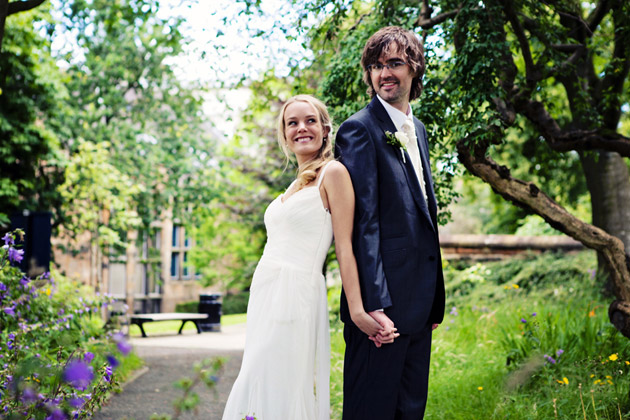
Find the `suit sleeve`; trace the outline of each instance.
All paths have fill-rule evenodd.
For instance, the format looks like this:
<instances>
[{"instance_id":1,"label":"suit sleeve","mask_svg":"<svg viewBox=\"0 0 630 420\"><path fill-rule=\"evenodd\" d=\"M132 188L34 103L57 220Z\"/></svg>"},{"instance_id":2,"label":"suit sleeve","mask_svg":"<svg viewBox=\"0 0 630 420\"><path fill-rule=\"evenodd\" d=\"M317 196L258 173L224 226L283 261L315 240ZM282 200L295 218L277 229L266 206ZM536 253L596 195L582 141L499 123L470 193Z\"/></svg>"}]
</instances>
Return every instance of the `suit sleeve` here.
<instances>
[{"instance_id":1,"label":"suit sleeve","mask_svg":"<svg viewBox=\"0 0 630 420\"><path fill-rule=\"evenodd\" d=\"M374 140L365 126L358 120L348 120L340 127L336 137L336 153L349 172L351 177L355 194L355 213L353 233L353 248L357 262L362 296L366 312L380 309L384 309L392 305L383 268L380 250L380 233L378 207L379 200L377 158Z\"/></svg>"}]
</instances>

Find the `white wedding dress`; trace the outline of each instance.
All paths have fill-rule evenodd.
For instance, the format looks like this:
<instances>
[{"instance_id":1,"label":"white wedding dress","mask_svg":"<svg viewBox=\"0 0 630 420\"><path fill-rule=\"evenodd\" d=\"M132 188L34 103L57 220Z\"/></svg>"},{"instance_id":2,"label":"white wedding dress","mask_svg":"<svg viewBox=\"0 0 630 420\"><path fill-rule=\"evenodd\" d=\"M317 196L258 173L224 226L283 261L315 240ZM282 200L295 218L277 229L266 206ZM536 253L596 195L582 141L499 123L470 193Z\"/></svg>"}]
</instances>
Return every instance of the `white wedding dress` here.
<instances>
[{"instance_id":1,"label":"white wedding dress","mask_svg":"<svg viewBox=\"0 0 630 420\"><path fill-rule=\"evenodd\" d=\"M241 369L229 396L222 420L243 420L247 414L261 420L329 420L330 342L325 278L322 273L324 262L332 241L332 228L331 215L323 206L319 187L325 174L327 164L321 171L316 185L299 190L283 201L283 195L276 198L267 208L264 218L267 234L267 242L262 256L253 276L247 313L246 342Z\"/></svg>"}]
</instances>

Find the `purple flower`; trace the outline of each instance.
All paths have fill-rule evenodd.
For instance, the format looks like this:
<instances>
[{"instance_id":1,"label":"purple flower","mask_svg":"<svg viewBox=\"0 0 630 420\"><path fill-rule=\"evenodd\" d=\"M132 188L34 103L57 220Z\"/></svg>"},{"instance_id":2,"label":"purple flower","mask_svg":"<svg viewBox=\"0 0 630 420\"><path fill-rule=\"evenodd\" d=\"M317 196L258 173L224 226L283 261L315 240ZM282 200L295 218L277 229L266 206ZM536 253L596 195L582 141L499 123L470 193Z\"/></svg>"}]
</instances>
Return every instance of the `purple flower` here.
<instances>
[{"instance_id":1,"label":"purple flower","mask_svg":"<svg viewBox=\"0 0 630 420\"><path fill-rule=\"evenodd\" d=\"M104 377L105 381L109 383L111 381L112 373L113 375L113 370L111 366L106 366L105 370L105 374Z\"/></svg>"},{"instance_id":2,"label":"purple flower","mask_svg":"<svg viewBox=\"0 0 630 420\"><path fill-rule=\"evenodd\" d=\"M0 292L3 292L7 290L7 286L4 283L0 282Z\"/></svg>"},{"instance_id":3,"label":"purple flower","mask_svg":"<svg viewBox=\"0 0 630 420\"><path fill-rule=\"evenodd\" d=\"M538 314L535 312L533 312L532 315L534 317Z\"/></svg>"},{"instance_id":4,"label":"purple flower","mask_svg":"<svg viewBox=\"0 0 630 420\"><path fill-rule=\"evenodd\" d=\"M27 405L31 404L37 400L37 395L33 389L26 387L28 388L25 388L22 394L21 400Z\"/></svg>"},{"instance_id":5,"label":"purple flower","mask_svg":"<svg viewBox=\"0 0 630 420\"><path fill-rule=\"evenodd\" d=\"M559 356L563 354L564 352L564 350L563 349L559 349L558 351L557 349L556 355Z\"/></svg>"},{"instance_id":6,"label":"purple flower","mask_svg":"<svg viewBox=\"0 0 630 420\"><path fill-rule=\"evenodd\" d=\"M119 363L117 359L112 355L107 355L106 358L110 366L114 369L119 366Z\"/></svg>"},{"instance_id":7,"label":"purple flower","mask_svg":"<svg viewBox=\"0 0 630 420\"><path fill-rule=\"evenodd\" d=\"M527 323L527 320L525 318L521 318L520 322L525 323Z\"/></svg>"},{"instance_id":8,"label":"purple flower","mask_svg":"<svg viewBox=\"0 0 630 420\"><path fill-rule=\"evenodd\" d=\"M245 418L245 420L255 420L255 417L254 416L250 416L248 414Z\"/></svg>"},{"instance_id":9,"label":"purple flower","mask_svg":"<svg viewBox=\"0 0 630 420\"><path fill-rule=\"evenodd\" d=\"M88 364L91 363L94 358L95 357L93 353L89 352L86 352L84 356L84 362Z\"/></svg>"},{"instance_id":10,"label":"purple flower","mask_svg":"<svg viewBox=\"0 0 630 420\"><path fill-rule=\"evenodd\" d=\"M552 364L555 364L556 362L557 361L550 356L546 354L542 357L544 357L546 361Z\"/></svg>"},{"instance_id":11,"label":"purple flower","mask_svg":"<svg viewBox=\"0 0 630 420\"><path fill-rule=\"evenodd\" d=\"M7 246L12 245L14 245L14 240L13 235L9 234L11 233L6 233L2 238L2 239Z\"/></svg>"},{"instance_id":12,"label":"purple flower","mask_svg":"<svg viewBox=\"0 0 630 420\"><path fill-rule=\"evenodd\" d=\"M53 410L51 414L45 418L47 419L45 420L66 420L67 418L66 416L61 409L57 408L58 409Z\"/></svg>"},{"instance_id":13,"label":"purple flower","mask_svg":"<svg viewBox=\"0 0 630 420\"><path fill-rule=\"evenodd\" d=\"M23 260L24 254L24 250L19 250L12 247L11 246L8 250L8 257L10 261L14 262L19 263Z\"/></svg>"},{"instance_id":14,"label":"purple flower","mask_svg":"<svg viewBox=\"0 0 630 420\"><path fill-rule=\"evenodd\" d=\"M80 391L86 390L89 384L90 384L94 377L92 370L88 365L83 362L79 360L72 360L68 365L65 370L64 375L64 380L72 385L76 389Z\"/></svg>"},{"instance_id":15,"label":"purple flower","mask_svg":"<svg viewBox=\"0 0 630 420\"><path fill-rule=\"evenodd\" d=\"M27 286L29 284L30 280L28 277L25 276L24 275L20 281L20 284L24 286Z\"/></svg>"},{"instance_id":16,"label":"purple flower","mask_svg":"<svg viewBox=\"0 0 630 420\"><path fill-rule=\"evenodd\" d=\"M458 316L457 308L456 307L452 307L451 312L450 310L450 315L457 316Z\"/></svg>"},{"instance_id":17,"label":"purple flower","mask_svg":"<svg viewBox=\"0 0 630 420\"><path fill-rule=\"evenodd\" d=\"M69 400L69 404L74 408L78 408L82 407L85 401L85 399L81 397L74 397L76 398L72 398Z\"/></svg>"},{"instance_id":18,"label":"purple flower","mask_svg":"<svg viewBox=\"0 0 630 420\"><path fill-rule=\"evenodd\" d=\"M127 355L131 352L132 348L132 345L129 343L123 340L122 340L117 343L117 347L120 352L124 355L126 356Z\"/></svg>"},{"instance_id":19,"label":"purple flower","mask_svg":"<svg viewBox=\"0 0 630 420\"><path fill-rule=\"evenodd\" d=\"M3 311L8 315L13 317L14 315L15 317L15 310L14 312L15 306L16 305L12 305L14 306L8 307L3 308Z\"/></svg>"}]
</instances>

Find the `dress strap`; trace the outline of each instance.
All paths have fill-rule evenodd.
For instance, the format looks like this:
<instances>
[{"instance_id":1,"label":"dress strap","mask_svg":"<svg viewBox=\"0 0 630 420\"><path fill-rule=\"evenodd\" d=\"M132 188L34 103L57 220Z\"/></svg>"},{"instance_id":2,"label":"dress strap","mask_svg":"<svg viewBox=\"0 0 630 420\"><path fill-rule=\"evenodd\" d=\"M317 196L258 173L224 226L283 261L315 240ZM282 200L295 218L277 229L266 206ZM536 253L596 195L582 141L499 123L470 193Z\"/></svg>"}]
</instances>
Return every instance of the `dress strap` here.
<instances>
[{"instance_id":1,"label":"dress strap","mask_svg":"<svg viewBox=\"0 0 630 420\"><path fill-rule=\"evenodd\" d=\"M325 173L325 172L328 167L333 161L332 160L328 162L322 169L318 179L317 186L319 188L324 177Z\"/></svg>"}]
</instances>

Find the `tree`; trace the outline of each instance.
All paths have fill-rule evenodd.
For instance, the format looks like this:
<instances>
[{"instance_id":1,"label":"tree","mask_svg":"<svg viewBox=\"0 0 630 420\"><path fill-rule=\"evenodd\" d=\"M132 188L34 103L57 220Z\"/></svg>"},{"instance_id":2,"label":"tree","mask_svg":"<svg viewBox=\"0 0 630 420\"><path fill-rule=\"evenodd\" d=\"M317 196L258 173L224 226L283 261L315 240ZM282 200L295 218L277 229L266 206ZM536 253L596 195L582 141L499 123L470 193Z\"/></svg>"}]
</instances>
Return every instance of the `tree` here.
<instances>
[{"instance_id":1,"label":"tree","mask_svg":"<svg viewBox=\"0 0 630 420\"><path fill-rule=\"evenodd\" d=\"M65 182L58 188L64 200L62 209L66 219L63 230L75 238L85 233L89 234L91 272L87 284L97 291L108 291L107 287L103 287L102 268L102 250L111 247L124 247L126 237L120 234L137 228L140 222L132 203L134 194L138 193L142 186L135 184L130 177L117 170L109 161L108 142L95 144L80 139L77 151L69 160L66 170Z\"/></svg>"},{"instance_id":2,"label":"tree","mask_svg":"<svg viewBox=\"0 0 630 420\"><path fill-rule=\"evenodd\" d=\"M276 117L282 105L293 93L287 80L276 78L270 71L258 81L252 81L249 85L252 95L235 136L225 145L218 150L217 156L218 166L209 170L205 178L213 180L214 198L197 209L199 225L195 232L196 247L191 251L191 260L200 272L206 284L218 284L229 291L234 289L243 290L248 288L257 263L261 256L266 237L263 217L266 206L289 185L295 173L295 166L286 160L276 141Z\"/></svg>"},{"instance_id":3,"label":"tree","mask_svg":"<svg viewBox=\"0 0 630 420\"><path fill-rule=\"evenodd\" d=\"M2 44L6 23L7 16L17 13L30 10L42 4L46 0L26 0L9 2L9 0L0 0L0 52L2 49Z\"/></svg>"},{"instance_id":4,"label":"tree","mask_svg":"<svg viewBox=\"0 0 630 420\"><path fill-rule=\"evenodd\" d=\"M63 168L65 157L60 151L59 140L65 130L59 123L60 116L64 111L62 104L66 93L61 73L58 69L51 54L49 41L37 28L43 28L43 22L51 20L47 6L27 12L16 14L7 23L3 50L0 55L0 227L9 223L9 216L19 210L41 211L56 210L60 205L61 200L56 187L63 182Z\"/></svg>"},{"instance_id":5,"label":"tree","mask_svg":"<svg viewBox=\"0 0 630 420\"><path fill-rule=\"evenodd\" d=\"M77 34L76 41L81 54L73 53L65 57L68 63L68 104L75 111L66 119L72 133L64 143L65 148L74 151L80 138L96 143L109 142L112 161L116 168L144 188L135 195L134 206L142 220L142 226L148 230L151 223L162 218L165 211L184 221L190 217L190 209L210 198L206 196L209 181L203 177L203 169L209 165L212 155L213 143L201 109L203 90L201 86L189 86L177 79L167 60L181 53L185 40L180 32L181 18L161 18L157 17L158 2L154 0L118 1L101 0L91 1L75 0L64 8L67 29Z\"/></svg>"},{"instance_id":6,"label":"tree","mask_svg":"<svg viewBox=\"0 0 630 420\"><path fill-rule=\"evenodd\" d=\"M626 158L630 156L630 138L619 129L628 126L628 73L630 69L630 3L620 0L603 0L596 2L563 1L451 0L428 1L382 0L374 4L361 1L339 2L320 0L300 5L306 10L319 11L320 21L312 33L335 53L319 91L340 121L368 99L362 93L358 62L364 42L377 27L394 24L420 32L424 42L428 63L424 94L413 109L427 125L431 139L441 205L449 201L448 182L456 173L455 158L471 173L490 185L503 198L543 218L552 226L597 251L600 258L599 271L608 275L616 299L609 307L610 320L625 336L630 337L630 258L625 250L630 243L630 180ZM578 219L525 174L518 179L500 153L513 147L513 139L525 135L540 141L560 159L578 157L591 198L592 223Z\"/></svg>"}]
</instances>

